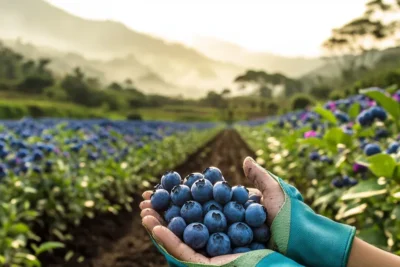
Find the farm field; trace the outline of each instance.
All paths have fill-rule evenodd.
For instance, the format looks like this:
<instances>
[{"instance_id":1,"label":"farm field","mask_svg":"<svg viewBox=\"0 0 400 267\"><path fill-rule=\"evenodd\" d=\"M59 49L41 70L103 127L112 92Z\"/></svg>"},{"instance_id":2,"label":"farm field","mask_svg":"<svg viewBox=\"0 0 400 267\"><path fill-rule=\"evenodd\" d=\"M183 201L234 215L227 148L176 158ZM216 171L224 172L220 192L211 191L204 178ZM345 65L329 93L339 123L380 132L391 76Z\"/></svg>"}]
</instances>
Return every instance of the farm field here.
<instances>
[{"instance_id":1,"label":"farm field","mask_svg":"<svg viewBox=\"0 0 400 267\"><path fill-rule=\"evenodd\" d=\"M230 183L248 185L242 170L242 160L247 156L253 156L257 162L296 186L302 193L307 203L319 213L334 219L357 227L359 237L383 249L400 254L399 209L400 193L399 130L400 116L399 91L392 87L385 90L377 88L363 90L361 94L281 116L261 120L237 123L232 128L216 123L189 123L51 119L8 121L2 121L0 128L0 185L1 219L0 232L5 238L0 241L0 262L7 266L159 266L166 263L152 245L141 223L138 206L142 191L152 186L166 170L174 169L184 176L212 165L221 169Z\"/></svg>"}]
</instances>

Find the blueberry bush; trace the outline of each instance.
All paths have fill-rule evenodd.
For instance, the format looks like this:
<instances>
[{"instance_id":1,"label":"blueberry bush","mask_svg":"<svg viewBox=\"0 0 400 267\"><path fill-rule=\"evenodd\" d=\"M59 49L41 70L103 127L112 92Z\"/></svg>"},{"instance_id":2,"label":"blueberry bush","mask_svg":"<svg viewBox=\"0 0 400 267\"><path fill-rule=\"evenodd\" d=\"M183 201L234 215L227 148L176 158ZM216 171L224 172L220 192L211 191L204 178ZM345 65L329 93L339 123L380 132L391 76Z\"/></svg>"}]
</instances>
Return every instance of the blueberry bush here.
<instances>
[{"instance_id":1,"label":"blueberry bush","mask_svg":"<svg viewBox=\"0 0 400 267\"><path fill-rule=\"evenodd\" d=\"M278 117L250 122L243 122L236 126L238 130L257 155L257 162L298 187L307 202L318 212L331 218L357 227L357 236L381 248L400 254L400 131L400 90L394 87L384 89L370 88L363 90L357 95L319 105L309 109L297 111Z\"/></svg>"},{"instance_id":2,"label":"blueberry bush","mask_svg":"<svg viewBox=\"0 0 400 267\"><path fill-rule=\"evenodd\" d=\"M155 181L154 176L183 162L187 156L213 137L218 131L217 125L210 123L177 123L95 120L26 119L18 121L0 121L0 266L41 266L37 256L44 252L62 247L64 242L72 240L73 236L68 231L71 225L78 226L84 217L93 218L96 214L107 212L116 214L123 209L131 210L132 196ZM43 242L35 230L44 229L54 242Z\"/></svg>"}]
</instances>

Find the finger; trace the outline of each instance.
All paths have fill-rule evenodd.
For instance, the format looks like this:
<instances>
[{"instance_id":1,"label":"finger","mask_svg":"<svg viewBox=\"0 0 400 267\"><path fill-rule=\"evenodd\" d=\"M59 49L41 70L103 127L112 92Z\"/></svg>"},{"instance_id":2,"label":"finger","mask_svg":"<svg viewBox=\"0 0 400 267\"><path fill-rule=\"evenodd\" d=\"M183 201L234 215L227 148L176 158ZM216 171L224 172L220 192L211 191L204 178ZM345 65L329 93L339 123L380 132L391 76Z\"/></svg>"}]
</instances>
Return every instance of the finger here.
<instances>
[{"instance_id":1,"label":"finger","mask_svg":"<svg viewBox=\"0 0 400 267\"><path fill-rule=\"evenodd\" d=\"M262 196L261 192L257 189L255 188L247 188L249 191L250 196L252 194L254 194L260 196Z\"/></svg>"},{"instance_id":2,"label":"finger","mask_svg":"<svg viewBox=\"0 0 400 267\"><path fill-rule=\"evenodd\" d=\"M145 216L142 221L143 226L151 233L152 233L153 229L157 226L161 225L160 221L158 220L153 216Z\"/></svg>"},{"instance_id":3,"label":"finger","mask_svg":"<svg viewBox=\"0 0 400 267\"><path fill-rule=\"evenodd\" d=\"M280 193L283 195L282 189L280 187L277 181L269 175L267 171L256 163L251 157L247 157L244 161L243 166L244 172L246 176L256 187L261 193L265 198L267 195Z\"/></svg>"},{"instance_id":4,"label":"finger","mask_svg":"<svg viewBox=\"0 0 400 267\"><path fill-rule=\"evenodd\" d=\"M147 208L147 209L142 210L140 214L141 217L143 218L147 216L152 216L156 218L161 224L165 224L165 222L163 218L162 218L160 214L158 214L155 210Z\"/></svg>"},{"instance_id":5,"label":"finger","mask_svg":"<svg viewBox=\"0 0 400 267\"><path fill-rule=\"evenodd\" d=\"M153 230L153 235L160 244L173 256L178 259L183 261L196 263L201 264L209 264L210 260L204 256L200 254L195 252L192 248L185 244L174 234L167 228L162 226L156 226Z\"/></svg>"},{"instance_id":6,"label":"finger","mask_svg":"<svg viewBox=\"0 0 400 267\"><path fill-rule=\"evenodd\" d=\"M210 264L220 266L226 264L235 260L239 257L243 255L243 253L236 253L238 254L233 254L220 256L214 257L210 259Z\"/></svg>"},{"instance_id":7,"label":"finger","mask_svg":"<svg viewBox=\"0 0 400 267\"><path fill-rule=\"evenodd\" d=\"M143 199L146 200L150 200L151 196L153 193L153 191L149 190L147 191L145 191L142 195Z\"/></svg>"},{"instance_id":8,"label":"finger","mask_svg":"<svg viewBox=\"0 0 400 267\"><path fill-rule=\"evenodd\" d=\"M142 201L139 205L140 209L143 209L141 210L148 208L152 208L151 201L149 200L144 200L146 201Z\"/></svg>"}]
</instances>

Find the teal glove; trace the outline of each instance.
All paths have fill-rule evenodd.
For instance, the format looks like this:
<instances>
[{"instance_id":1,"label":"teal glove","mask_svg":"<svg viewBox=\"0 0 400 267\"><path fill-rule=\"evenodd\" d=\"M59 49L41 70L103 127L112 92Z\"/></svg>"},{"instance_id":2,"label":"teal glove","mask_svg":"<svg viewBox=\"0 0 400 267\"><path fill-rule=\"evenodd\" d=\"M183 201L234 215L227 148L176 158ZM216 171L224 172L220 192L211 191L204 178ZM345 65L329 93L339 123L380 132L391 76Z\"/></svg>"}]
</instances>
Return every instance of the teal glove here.
<instances>
[{"instance_id":1,"label":"teal glove","mask_svg":"<svg viewBox=\"0 0 400 267\"><path fill-rule=\"evenodd\" d=\"M230 267L246 267L250 266L263 267L298 267L302 266L290 259L278 253L271 250L259 250L246 253L239 257L233 261L221 266ZM154 244L157 248L163 255L166 259L170 267L212 267L217 265L208 265L204 264L192 263L180 261L171 255L161 246L152 238L151 238Z\"/></svg>"},{"instance_id":2,"label":"teal glove","mask_svg":"<svg viewBox=\"0 0 400 267\"><path fill-rule=\"evenodd\" d=\"M281 178L269 173L279 184L285 195L285 201L282 207L274 219L271 228L273 245L283 254L296 261L307 266L316 267L343 267L347 265L348 260L355 234L355 227L350 226L338 223L317 214L308 206L303 202L303 198L296 188L284 182Z\"/></svg>"}]
</instances>

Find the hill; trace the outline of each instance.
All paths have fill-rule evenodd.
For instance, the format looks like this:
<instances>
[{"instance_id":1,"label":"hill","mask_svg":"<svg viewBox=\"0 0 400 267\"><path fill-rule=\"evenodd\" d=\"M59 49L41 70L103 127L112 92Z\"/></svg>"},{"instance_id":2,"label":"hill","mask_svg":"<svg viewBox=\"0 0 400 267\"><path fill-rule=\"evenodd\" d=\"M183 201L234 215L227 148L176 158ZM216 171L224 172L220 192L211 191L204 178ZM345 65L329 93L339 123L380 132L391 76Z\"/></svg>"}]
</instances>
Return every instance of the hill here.
<instances>
[{"instance_id":1,"label":"hill","mask_svg":"<svg viewBox=\"0 0 400 267\"><path fill-rule=\"evenodd\" d=\"M213 38L198 38L194 40L194 47L201 52L214 59L246 67L246 68L261 69L270 72L279 72L291 77L297 78L324 65L324 61L319 58L306 58L296 57L298 58L285 57L264 52L251 52L240 46Z\"/></svg>"},{"instance_id":2,"label":"hill","mask_svg":"<svg viewBox=\"0 0 400 267\"><path fill-rule=\"evenodd\" d=\"M87 20L70 14L42 0L0 0L0 37L4 39L12 39L19 38L37 45L55 48L59 50L83 54L86 58L107 60L114 63L118 62L118 67L129 66L134 67L117 69L119 73L129 74L132 78L144 76L146 81L149 76L157 76L167 84L175 86L174 90L189 96L204 94L209 88L221 88L230 84L234 76L243 71L245 68L211 59L193 49L174 43L168 43L160 39L134 31L120 23L112 21ZM171 89L161 91L162 93L171 94ZM134 75L137 71L141 75ZM143 84L143 90L147 90ZM163 83L159 86L163 89Z\"/></svg>"}]
</instances>

